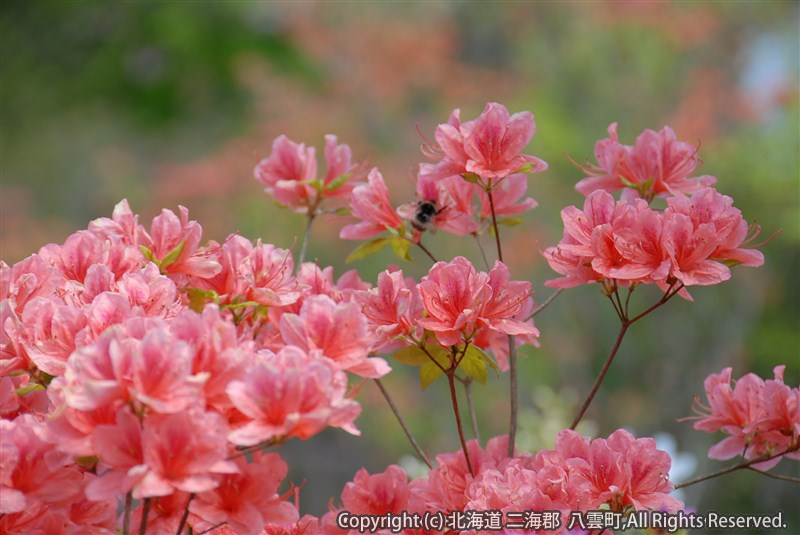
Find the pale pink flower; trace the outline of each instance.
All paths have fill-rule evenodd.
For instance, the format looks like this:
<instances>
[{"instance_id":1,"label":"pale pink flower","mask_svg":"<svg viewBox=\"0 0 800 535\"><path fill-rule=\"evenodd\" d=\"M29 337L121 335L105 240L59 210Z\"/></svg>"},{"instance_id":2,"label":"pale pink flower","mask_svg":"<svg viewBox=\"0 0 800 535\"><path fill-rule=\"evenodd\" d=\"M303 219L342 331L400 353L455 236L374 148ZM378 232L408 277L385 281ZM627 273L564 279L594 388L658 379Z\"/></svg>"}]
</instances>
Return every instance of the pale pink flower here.
<instances>
[{"instance_id":1,"label":"pale pink flower","mask_svg":"<svg viewBox=\"0 0 800 535\"><path fill-rule=\"evenodd\" d=\"M491 351L495 358L499 369L502 371L508 371L509 367L508 357L509 351L509 339L508 335L500 331L488 329L479 329L476 334L473 340L473 344L482 349ZM528 318L534 310L535 303L531 296L524 303L522 307L515 315L513 319L517 321L525 323L529 332L525 334L516 335L514 339L515 347L520 347L524 345L531 345L535 347L540 347L539 339L540 333L534 322L533 318Z\"/></svg>"},{"instance_id":2,"label":"pale pink flower","mask_svg":"<svg viewBox=\"0 0 800 535\"><path fill-rule=\"evenodd\" d=\"M89 223L88 230L105 240L121 240L125 245L137 246L141 241L145 233L144 229L138 222L138 216L132 212L132 211L126 198L115 205L110 219L104 217L93 220Z\"/></svg>"},{"instance_id":3,"label":"pale pink flower","mask_svg":"<svg viewBox=\"0 0 800 535\"><path fill-rule=\"evenodd\" d=\"M435 172L438 178L469 173L476 175L486 184L498 181L514 173L544 171L548 165L538 158L521 153L534 135L535 124L533 115L529 112L520 112L511 116L505 106L490 101L486 106L483 112L477 119L462 123L459 110L454 110L448 122L437 127L435 135L438 147L428 147L426 152L430 156L441 160Z\"/></svg>"},{"instance_id":4,"label":"pale pink flower","mask_svg":"<svg viewBox=\"0 0 800 535\"><path fill-rule=\"evenodd\" d=\"M387 230L393 230L397 231L402 228L403 222L393 208L389 197L389 193L383 178L377 168L373 168L368 175L368 183L358 185L353 189L350 199L351 214L362 221L342 227L339 237L343 239L358 240L369 239Z\"/></svg>"},{"instance_id":5,"label":"pale pink flower","mask_svg":"<svg viewBox=\"0 0 800 535\"><path fill-rule=\"evenodd\" d=\"M356 402L346 398L347 378L344 372L336 369L330 360L310 357L298 347L288 346L276 354L263 350L258 353L259 360L249 367L243 379L231 381L226 390L235 407L249 419L246 424L229 432L229 439L235 444L249 446L277 437L294 436L305 439L321 431L327 426L340 427L352 434L360 434L353 422L362 409Z\"/></svg>"},{"instance_id":6,"label":"pale pink flower","mask_svg":"<svg viewBox=\"0 0 800 535\"><path fill-rule=\"evenodd\" d=\"M666 126L660 131L646 130L636 138L635 146L620 145L617 134L617 123L613 123L608 130L610 137L597 142L594 150L599 166L587 165L581 167L589 176L576 184L576 190L586 195L599 189L611 192L625 188L627 192L649 199L656 195L663 196L689 194L716 183L716 178L709 176L691 177L700 163L697 154L697 148L688 143L679 141L671 128Z\"/></svg>"},{"instance_id":7,"label":"pale pink flower","mask_svg":"<svg viewBox=\"0 0 800 535\"><path fill-rule=\"evenodd\" d=\"M650 509L674 512L684 507L680 501L668 495L674 489L668 478L671 461L667 453L656 449L655 442L651 437L637 439L625 430L614 431L607 439L588 439L571 430L563 430L556 437L556 453L560 455L571 476L581 488L580 509L596 509L605 504L612 510L623 511L630 505L637 510Z\"/></svg>"},{"instance_id":8,"label":"pale pink flower","mask_svg":"<svg viewBox=\"0 0 800 535\"><path fill-rule=\"evenodd\" d=\"M238 467L234 462L224 460L228 457L227 426L221 416L212 412L191 411L173 414L150 414L145 418L142 433L142 448L147 469L145 475L134 487L134 498L169 495L177 490L196 493L208 491L219 486L219 474L238 473Z\"/></svg>"},{"instance_id":9,"label":"pale pink flower","mask_svg":"<svg viewBox=\"0 0 800 535\"><path fill-rule=\"evenodd\" d=\"M321 179L317 179L317 162L315 156L315 149L289 140L284 134L274 140L271 154L257 165L254 170L255 178L266 186L266 191L275 198L277 202L300 213L315 213L321 201L325 199L349 194L353 187L353 181L358 179L359 172L356 165L352 164L352 155L349 146L338 143L335 135L326 135L325 157L328 169L326 175Z\"/></svg>"},{"instance_id":10,"label":"pale pink flower","mask_svg":"<svg viewBox=\"0 0 800 535\"><path fill-rule=\"evenodd\" d=\"M708 405L703 405L695 398L697 417L688 418L696 421L693 428L710 433L721 430L729 436L710 448L708 453L710 458L721 460L742 456L747 460L774 455L794 449L787 457L800 458L800 388L791 388L783 383L784 366L777 366L774 370L774 379L765 381L751 372L732 383L732 368L725 368L721 373L708 375L704 383ZM756 464L757 468L765 470L776 465L783 456L778 457Z\"/></svg>"},{"instance_id":11,"label":"pale pink flower","mask_svg":"<svg viewBox=\"0 0 800 535\"><path fill-rule=\"evenodd\" d=\"M230 381L244 377L245 369L251 358L250 348L237 339L236 329L232 322L224 318L216 305L206 305L201 315L187 309L181 312L169 325L170 332L179 339L191 345L193 354L191 373L196 376L204 375L209 378L202 384L202 394L207 407L211 407L224 414L232 405L225 390Z\"/></svg>"},{"instance_id":12,"label":"pale pink flower","mask_svg":"<svg viewBox=\"0 0 800 535\"><path fill-rule=\"evenodd\" d=\"M149 252L150 259L156 262L163 273L173 275L182 275L205 279L211 277L220 272L221 267L212 249L199 248L202 237L202 227L194 220L189 220L188 209L179 205L179 216L170 210L163 209L160 215L153 219L149 234L144 232L139 245L146 248Z\"/></svg>"},{"instance_id":13,"label":"pale pink flower","mask_svg":"<svg viewBox=\"0 0 800 535\"><path fill-rule=\"evenodd\" d=\"M219 297L219 302L225 304L235 304L249 301L268 306L284 306L295 302L301 295L301 287L292 275L294 265L290 251L278 248L271 244L263 244L259 239L255 244L238 235L230 235L219 248L219 259L222 270L214 276L197 284L199 288L213 290Z\"/></svg>"},{"instance_id":14,"label":"pale pink flower","mask_svg":"<svg viewBox=\"0 0 800 535\"><path fill-rule=\"evenodd\" d=\"M278 488L287 473L287 464L276 454L265 454L255 451L251 463L241 456L234 460L240 472L222 476L218 485L215 489L197 494L190 504L190 512L198 517L199 521L193 523L194 530L200 532L211 527L225 523L238 533L244 535L257 535L263 533L265 524L288 525L296 523L299 517L297 508L278 493Z\"/></svg>"},{"instance_id":15,"label":"pale pink flower","mask_svg":"<svg viewBox=\"0 0 800 535\"><path fill-rule=\"evenodd\" d=\"M359 292L356 296L356 301L361 305L361 309L368 322L370 331L375 333L376 343L379 347L386 346L399 337L416 337L418 328L417 324L422 315L422 306L415 284L410 284L403 276L403 272L399 270L392 272L387 270L378 275L377 286L371 290Z\"/></svg>"},{"instance_id":16,"label":"pale pink flower","mask_svg":"<svg viewBox=\"0 0 800 535\"><path fill-rule=\"evenodd\" d=\"M296 346L312 354L326 357L332 361L336 367L363 377L378 378L388 373L391 369L382 358L368 358L371 341L367 328L367 320L355 303L337 303L327 295L314 295L305 299L299 314L283 314L280 319L280 332L285 343Z\"/></svg>"},{"instance_id":17,"label":"pale pink flower","mask_svg":"<svg viewBox=\"0 0 800 535\"><path fill-rule=\"evenodd\" d=\"M8 301L11 308L17 315L21 314L26 304L31 300L37 297L49 298L63 284L64 280L61 272L46 261L39 254L34 254L9 267L5 262L0 261L0 297L4 302Z\"/></svg>"},{"instance_id":18,"label":"pale pink flower","mask_svg":"<svg viewBox=\"0 0 800 535\"><path fill-rule=\"evenodd\" d=\"M21 322L24 329L21 343L24 347L29 359L41 370L53 376L63 375L67 359L76 348L76 335L87 325L87 320L82 310L65 305L53 298L36 297L27 304L22 315Z\"/></svg>"}]
</instances>

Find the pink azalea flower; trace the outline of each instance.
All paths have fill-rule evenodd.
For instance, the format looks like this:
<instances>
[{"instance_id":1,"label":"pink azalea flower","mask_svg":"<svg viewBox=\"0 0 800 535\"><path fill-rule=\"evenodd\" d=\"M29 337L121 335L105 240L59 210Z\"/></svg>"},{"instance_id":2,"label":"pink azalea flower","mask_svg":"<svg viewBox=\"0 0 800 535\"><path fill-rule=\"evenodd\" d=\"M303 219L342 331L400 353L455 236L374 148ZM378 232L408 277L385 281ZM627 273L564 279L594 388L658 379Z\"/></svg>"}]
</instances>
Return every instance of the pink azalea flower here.
<instances>
[{"instance_id":1,"label":"pink azalea flower","mask_svg":"<svg viewBox=\"0 0 800 535\"><path fill-rule=\"evenodd\" d=\"M668 478L671 461L667 453L656 449L655 440L648 438L637 439L625 430L614 431L607 439L588 440L572 430L563 430L557 435L555 451L560 455L570 475L581 487L581 509L588 510L596 509L605 504L612 510L622 511L631 506L637 510L648 509L674 512L682 508L684 504L668 495L674 489Z\"/></svg>"},{"instance_id":2,"label":"pink azalea flower","mask_svg":"<svg viewBox=\"0 0 800 535\"><path fill-rule=\"evenodd\" d=\"M220 481L219 474L238 473L238 468L235 463L225 460L228 454L227 425L218 413L192 411L173 414L150 414L145 418L142 433L142 448L147 469L144 476L134 487L134 498L169 495L178 490L195 493L205 492L217 487Z\"/></svg>"},{"instance_id":3,"label":"pink azalea flower","mask_svg":"<svg viewBox=\"0 0 800 535\"><path fill-rule=\"evenodd\" d=\"M792 450L787 457L800 458L800 388L791 388L783 383L784 366L777 366L774 371L775 379L766 381L751 372L731 383L732 368L725 368L721 373L708 375L704 384L709 405L703 405L695 398L697 417L689 418L696 420L693 428L711 433L721 430L729 436L708 450L711 459L726 460L742 455L749 460ZM776 465L783 456L778 456L773 459L753 465L760 469L765 470Z\"/></svg>"},{"instance_id":4,"label":"pink azalea flower","mask_svg":"<svg viewBox=\"0 0 800 535\"><path fill-rule=\"evenodd\" d=\"M369 324L369 331L374 332L376 337L376 345L383 347L400 337L416 337L418 328L417 324L422 315L422 306L415 284L407 282L401 270L391 272L387 270L379 274L376 287L370 290L357 293L356 300L361 306L362 312Z\"/></svg>"},{"instance_id":5,"label":"pink azalea flower","mask_svg":"<svg viewBox=\"0 0 800 535\"><path fill-rule=\"evenodd\" d=\"M519 172L536 172L546 170L547 164L538 158L520 153L530 141L535 131L534 116L529 112L521 112L510 116L508 110L501 104L489 102L482 113L476 120L461 123L459 110L454 110L448 122L437 127L435 135L438 147L428 147L427 155L441 160L434 173L438 178L469 173L476 175L487 185Z\"/></svg>"},{"instance_id":6,"label":"pink azalea flower","mask_svg":"<svg viewBox=\"0 0 800 535\"><path fill-rule=\"evenodd\" d=\"M294 436L305 439L319 432L327 426L340 427L352 434L360 434L353 422L362 409L356 402L346 398L347 378L344 372L336 369L330 360L310 357L298 347L288 346L276 354L264 350L260 351L258 361L249 367L244 379L231 381L227 388L227 392L235 407L249 419L246 424L229 432L229 439L237 445L250 446L277 437Z\"/></svg>"},{"instance_id":7,"label":"pink azalea flower","mask_svg":"<svg viewBox=\"0 0 800 535\"><path fill-rule=\"evenodd\" d=\"M76 348L76 335L87 325L87 320L82 310L62 304L54 298L37 297L29 302L26 306L21 319L21 323L24 329L21 343L24 347L29 359L35 364L37 368L51 375L56 376L64 374L66 360Z\"/></svg>"},{"instance_id":8,"label":"pink azalea flower","mask_svg":"<svg viewBox=\"0 0 800 535\"><path fill-rule=\"evenodd\" d=\"M393 513L397 514L408 509L409 493L407 475L401 467L396 465L390 465L384 472L371 475L363 468L356 473L354 480L346 484L341 496L344 508L352 514L362 514L381 515L387 513Z\"/></svg>"},{"instance_id":9,"label":"pink azalea flower","mask_svg":"<svg viewBox=\"0 0 800 535\"><path fill-rule=\"evenodd\" d=\"M363 377L378 378L388 373L391 369L382 358L368 358L371 338L367 330L367 321L355 303L337 303L327 295L315 295L305 299L299 314L283 314L280 319L280 332L285 343L295 346L313 354L326 357L332 361L336 367Z\"/></svg>"},{"instance_id":10,"label":"pink azalea flower","mask_svg":"<svg viewBox=\"0 0 800 535\"><path fill-rule=\"evenodd\" d=\"M361 240L368 239L390 229L398 231L402 228L403 222L392 207L388 191L383 178L377 168L373 168L370 172L368 178L368 183L357 185L353 190L350 199L351 214L362 221L345 226L340 232L340 239Z\"/></svg>"},{"instance_id":11,"label":"pink azalea flower","mask_svg":"<svg viewBox=\"0 0 800 535\"><path fill-rule=\"evenodd\" d=\"M713 225L716 247L710 256L718 261L734 264L740 264L750 267L758 267L764 264L764 257L762 253L753 249L740 247L747 241L756 236L760 228L755 225L753 235L748 239L751 228L743 219L740 211L733 207L733 199L718 192L712 188L705 188L693 194L691 198L681 197L674 197L667 200L668 204L667 212L672 212L687 215L691 220L694 228L697 232L706 225Z\"/></svg>"},{"instance_id":12,"label":"pink azalea flower","mask_svg":"<svg viewBox=\"0 0 800 535\"><path fill-rule=\"evenodd\" d=\"M670 127L666 126L660 131L645 130L637 139L634 146L620 145L617 134L617 124L613 123L608 129L609 138L598 141L595 147L595 154L599 166L587 165L581 167L589 176L576 184L576 190L588 196L592 192L600 189L611 192L622 189L650 200L654 196L684 195L693 193L716 182L716 178L710 176L690 177L695 171L699 163L696 148L689 143L678 141L674 132Z\"/></svg>"},{"instance_id":13,"label":"pink azalea flower","mask_svg":"<svg viewBox=\"0 0 800 535\"><path fill-rule=\"evenodd\" d=\"M115 240L121 240L125 245L137 246L142 240L145 233L144 229L138 222L138 216L133 213L126 198L114 206L111 219L103 217L94 220L88 225L88 230L103 239L108 241Z\"/></svg>"},{"instance_id":14,"label":"pink azalea flower","mask_svg":"<svg viewBox=\"0 0 800 535\"><path fill-rule=\"evenodd\" d=\"M253 455L252 463L241 456L234 461L240 472L222 476L219 486L212 490L196 495L190 505L190 512L202 520L193 523L194 530L198 532L225 523L237 533L244 535L257 535L263 533L265 524L280 525L288 525L296 523L299 517L297 508L278 493L278 488L287 473L287 464L276 454L263 454L257 451Z\"/></svg>"},{"instance_id":15,"label":"pink azalea flower","mask_svg":"<svg viewBox=\"0 0 800 535\"><path fill-rule=\"evenodd\" d=\"M534 199L530 197L520 200L527 192L527 177L522 173L510 175L492 188L492 200L494 204L495 214L497 217L517 215L529 211L536 207L538 203ZM488 194L481 188L476 188L478 196L481 202L480 216L485 219L491 219L491 204L489 203Z\"/></svg>"},{"instance_id":16,"label":"pink azalea flower","mask_svg":"<svg viewBox=\"0 0 800 535\"><path fill-rule=\"evenodd\" d=\"M38 254L34 254L17 263L10 267L0 260L0 296L17 315L21 314L26 304L36 297L49 298L63 284L64 280L59 270L50 264Z\"/></svg>"},{"instance_id":17,"label":"pink azalea flower","mask_svg":"<svg viewBox=\"0 0 800 535\"><path fill-rule=\"evenodd\" d=\"M266 186L266 191L275 198L277 202L300 213L316 213L318 206L324 199L346 195L353 189L353 181L357 179L359 173L356 165L352 165L352 156L349 146L338 143L335 135L326 135L325 157L328 168L326 175L321 179L317 179L317 162L315 156L315 149L289 140L284 134L274 140L271 154L260 162L254 170L255 178Z\"/></svg>"},{"instance_id":18,"label":"pink azalea flower","mask_svg":"<svg viewBox=\"0 0 800 535\"><path fill-rule=\"evenodd\" d=\"M92 442L94 450L100 461L98 473L99 477L95 478L86 486L86 497L95 500L111 499L128 492L141 481L147 471L147 466L144 461L141 423L128 406L117 409L115 423L97 425L92 432Z\"/></svg>"},{"instance_id":19,"label":"pink azalea flower","mask_svg":"<svg viewBox=\"0 0 800 535\"><path fill-rule=\"evenodd\" d=\"M187 207L179 206L180 217L170 210L164 209L161 214L153 219L149 235L145 232L139 245L147 248L164 273L172 275L185 275L205 279L211 277L219 272L221 267L214 254L213 250L199 248L202 235L202 227L195 221L190 221Z\"/></svg>"},{"instance_id":20,"label":"pink azalea flower","mask_svg":"<svg viewBox=\"0 0 800 535\"><path fill-rule=\"evenodd\" d=\"M470 262L461 256L448 263L440 262L434 265L417 287L427 316L419 320L418 324L424 328L434 332L443 345L452 346L472 338L478 328L483 327L507 334L535 334L536 328L515 318L531 294L530 284L526 282L510 281L507 267L498 261L489 274L477 272Z\"/></svg>"},{"instance_id":21,"label":"pink azalea flower","mask_svg":"<svg viewBox=\"0 0 800 535\"><path fill-rule=\"evenodd\" d=\"M80 483L81 475L79 468L71 462L65 463L60 453L53 451L50 445L39 438L39 432L43 424L30 415L23 415L13 420L0 419L0 432L3 438L0 444L0 515L23 512L27 509L34 509L41 505L55 504L76 498L82 490Z\"/></svg>"}]
</instances>

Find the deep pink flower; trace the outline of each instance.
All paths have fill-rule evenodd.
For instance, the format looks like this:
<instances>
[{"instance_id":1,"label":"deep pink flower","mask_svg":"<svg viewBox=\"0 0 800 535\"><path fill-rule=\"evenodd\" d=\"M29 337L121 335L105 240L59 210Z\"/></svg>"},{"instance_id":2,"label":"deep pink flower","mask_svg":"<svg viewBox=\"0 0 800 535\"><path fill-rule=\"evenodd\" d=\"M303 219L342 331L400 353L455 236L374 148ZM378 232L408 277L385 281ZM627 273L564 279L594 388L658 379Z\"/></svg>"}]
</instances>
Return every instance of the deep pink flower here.
<instances>
[{"instance_id":1,"label":"deep pink flower","mask_svg":"<svg viewBox=\"0 0 800 535\"><path fill-rule=\"evenodd\" d=\"M190 511L201 520L192 524L195 531L201 532L212 527L225 523L237 533L244 535L257 535L263 533L265 524L286 525L297 523L299 517L297 508L278 494L278 488L287 473L287 464L276 454L265 454L255 451L251 463L241 456L234 460L239 473L222 475L218 488L197 494L190 504Z\"/></svg>"},{"instance_id":2,"label":"deep pink flower","mask_svg":"<svg viewBox=\"0 0 800 535\"><path fill-rule=\"evenodd\" d=\"M408 509L409 494L408 483L408 478L405 472L400 466L390 465L384 472L371 475L363 468L358 471L352 481L346 484L341 496L344 508L352 514L362 514L381 515L387 513L393 513L397 514Z\"/></svg>"},{"instance_id":3,"label":"deep pink flower","mask_svg":"<svg viewBox=\"0 0 800 535\"><path fill-rule=\"evenodd\" d=\"M356 402L346 398L347 378L343 371L337 370L329 359L313 358L297 347L287 346L275 355L265 350L260 351L258 361L249 367L243 380L232 380L226 388L232 402L249 420L242 426L230 432L229 439L235 444L249 446L277 437L294 436L305 439L319 432L327 426L340 427L352 434L360 434L353 422L362 409Z\"/></svg>"},{"instance_id":4,"label":"deep pink flower","mask_svg":"<svg viewBox=\"0 0 800 535\"><path fill-rule=\"evenodd\" d=\"M454 110L448 122L437 127L435 135L438 147L428 147L428 155L441 160L434 172L438 178L469 173L476 175L487 185L518 172L536 172L546 170L547 164L538 158L521 153L534 135L535 124L533 115L529 112L521 112L510 116L508 110L501 104L489 102L482 113L476 120L461 123L459 110Z\"/></svg>"},{"instance_id":5,"label":"deep pink flower","mask_svg":"<svg viewBox=\"0 0 800 535\"><path fill-rule=\"evenodd\" d=\"M22 512L27 509L35 509L40 505L54 504L75 498L81 493L81 474L78 466L70 462L66 462L61 452L53 451L51 445L39 439L39 431L43 424L30 415L23 415L13 420L0 419L0 431L2 438L0 447L0 515Z\"/></svg>"},{"instance_id":6,"label":"deep pink flower","mask_svg":"<svg viewBox=\"0 0 800 535\"><path fill-rule=\"evenodd\" d=\"M473 265L464 257L458 257L449 263L437 262L417 287L427 316L419 320L418 324L424 328L434 332L441 343L449 346L456 345L475 335L477 329L481 327L511 335L536 333L536 328L515 318L531 294L530 283L510 280L507 267L498 261L489 274L476 271Z\"/></svg>"},{"instance_id":7,"label":"deep pink flower","mask_svg":"<svg viewBox=\"0 0 800 535\"><path fill-rule=\"evenodd\" d=\"M373 168L370 172L368 178L368 183L357 185L353 190L350 199L351 214L362 221L345 226L340 232L340 238L344 239L359 240L368 239L390 229L399 230L404 224L392 206L389 197L389 193L383 178L377 168Z\"/></svg>"},{"instance_id":8,"label":"deep pink flower","mask_svg":"<svg viewBox=\"0 0 800 535\"><path fill-rule=\"evenodd\" d=\"M326 135L325 159L328 167L327 174L321 179L317 179L317 162L315 156L315 149L289 140L284 134L274 140L271 154L257 165L254 170L255 178L266 186L266 191L281 204L301 213L315 213L320 202L325 199L349 194L358 175L357 166L352 164L351 148L344 144L338 144L336 136Z\"/></svg>"},{"instance_id":9,"label":"deep pink flower","mask_svg":"<svg viewBox=\"0 0 800 535\"><path fill-rule=\"evenodd\" d=\"M587 165L581 167L589 176L576 184L576 190L588 196L592 192L600 189L611 192L622 189L649 200L656 195L664 196L689 194L716 183L716 178L709 176L690 177L695 171L699 163L696 148L689 143L678 141L674 132L670 127L666 126L660 131L646 130L638 136L634 146L620 145L617 134L617 124L613 123L608 129L609 138L598 141L595 147L595 155L599 166Z\"/></svg>"}]
</instances>

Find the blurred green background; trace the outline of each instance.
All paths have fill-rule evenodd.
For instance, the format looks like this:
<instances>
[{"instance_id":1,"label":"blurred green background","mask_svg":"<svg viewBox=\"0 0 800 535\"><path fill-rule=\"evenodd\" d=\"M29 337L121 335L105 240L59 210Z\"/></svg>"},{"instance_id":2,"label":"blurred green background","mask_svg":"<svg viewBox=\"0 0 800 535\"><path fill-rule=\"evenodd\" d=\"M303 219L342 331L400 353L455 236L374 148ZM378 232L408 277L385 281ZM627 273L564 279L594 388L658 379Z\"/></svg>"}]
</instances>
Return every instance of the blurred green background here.
<instances>
[{"instance_id":1,"label":"blurred green background","mask_svg":"<svg viewBox=\"0 0 800 535\"><path fill-rule=\"evenodd\" d=\"M352 146L356 158L380 167L398 204L411 200L416 166L423 159L416 127L428 137L456 106L471 119L491 100L536 114L537 133L528 151L551 163L548 172L531 176L529 193L541 203L520 226L502 231L514 278L531 280L541 302L550 292L542 283L554 276L538 252L561 237L560 208L583 201L573 188L583 174L564 157L593 159L593 144L618 120L622 141L631 144L642 129L672 125L680 139L700 144L704 173L719 177L718 190L733 197L747 219L760 221L764 237L783 231L761 248L768 261L758 270L738 268L732 280L716 287L693 289L694 304L677 300L633 328L590 411L586 431L605 436L622 425L643 436L665 430L674 437L678 450L696 457L695 476L722 466L705 458L706 449L722 437L698 433L676 419L691 414L692 394L701 394L705 375L733 365L735 378L750 370L769 377L775 364L786 363L788 384L800 381L800 209L798 93L798 4L793 2L689 2L387 3L131 2L3 2L0 95L0 257L13 264L49 242L59 242L127 197L145 224L164 207L186 206L205 229L205 238L221 240L234 231L288 248L303 229L303 218L276 207L252 176L252 167L268 153L272 139L282 133L320 148L327 132ZM617 327L612 310L595 285L564 292L537 320L543 336L541 349L528 349L521 365L522 445L530 449L551 448L554 430L567 425L612 344ZM281 447L295 482L308 481L300 496L303 511L320 514L361 465L377 472L411 451L374 385L365 384L360 394L362 439L335 432ZM684 497L690 507L733 513L786 511L796 529L800 524L796 486L745 471L689 488ZM399 365L386 382L423 446L436 453L458 448L444 384L436 384L421 395L415 375ZM336 240L341 221L315 226L309 255L341 272L356 266L367 281L396 260L387 254L347 267L342 261L355 244ZM505 432L507 418L506 375L474 390L484 438ZM438 233L429 243L441 259L460 254L479 260L475 243ZM633 301L641 308L657 299L657 292L642 289ZM417 277L429 266L419 254L416 263L400 266ZM784 460L775 471L798 476L798 462Z\"/></svg>"}]
</instances>

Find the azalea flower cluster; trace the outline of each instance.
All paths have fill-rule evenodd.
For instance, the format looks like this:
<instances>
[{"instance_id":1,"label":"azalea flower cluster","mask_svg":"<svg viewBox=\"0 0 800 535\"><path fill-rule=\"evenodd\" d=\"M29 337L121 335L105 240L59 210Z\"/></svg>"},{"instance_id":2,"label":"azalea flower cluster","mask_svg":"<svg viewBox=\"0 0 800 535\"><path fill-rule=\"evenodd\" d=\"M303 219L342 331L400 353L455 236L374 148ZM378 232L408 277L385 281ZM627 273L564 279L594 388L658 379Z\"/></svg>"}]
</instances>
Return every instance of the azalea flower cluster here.
<instances>
[{"instance_id":1,"label":"azalea flower cluster","mask_svg":"<svg viewBox=\"0 0 800 535\"><path fill-rule=\"evenodd\" d=\"M362 407L348 395L348 372L379 378L390 370L384 359L370 358L367 322L355 303L346 300L347 286L367 288L353 272L342 278L340 288L334 286L328 271L306 263L296 277L290 252L234 235L221 244L212 241L200 248L202 229L182 207L179 214L164 210L146 231L124 200L115 209L112 217L97 220L59 245L51 244L16 265L0 267L0 282L3 293L0 413L3 418L3 496L0 523L5 531L67 529L103 532L116 526L118 502L128 492L136 500L151 500L148 529L175 531L188 507L187 525L200 530L226 521L237 533L260 533L266 523L291 524L298 519L292 493L277 494L287 468L278 455L252 452L250 464L239 451L249 446L311 436L330 425L358 435L354 422Z\"/></svg>"},{"instance_id":2,"label":"azalea flower cluster","mask_svg":"<svg viewBox=\"0 0 800 535\"><path fill-rule=\"evenodd\" d=\"M545 250L544 255L553 270L563 277L545 282L550 287L567 288L586 283L601 281L609 285L656 284L665 290L673 286L712 285L728 280L731 276L730 266L740 265L758 267L764 263L763 254L756 250L743 247L754 230L743 220L741 212L732 206L733 200L710 187L695 192L691 197L677 196L667 198L667 206L662 212L653 208L642 198L615 200L610 193L598 189L589 194L582 210L572 205L561 212L565 233L558 245Z\"/></svg>"},{"instance_id":3,"label":"azalea flower cluster","mask_svg":"<svg viewBox=\"0 0 800 535\"><path fill-rule=\"evenodd\" d=\"M380 172L375 168L369 173L368 181L354 187L350 201L351 215L361 220L342 228L340 238L359 240L368 239L387 231L395 235L405 236L417 243L423 231L439 229L459 235L475 234L485 229L493 215L511 224L518 222L512 217L533 209L538 203L527 196L527 174L547 170L547 164L537 157L521 153L535 134L535 121L531 112L522 112L511 115L503 105L493 102L487 104L482 114L476 119L461 123L459 109L453 111L447 123L438 125L435 132L436 143L426 143L422 151L437 163L420 163L416 184L417 201L403 204L393 209L388 189ZM407 220L411 228L407 229L402 220Z\"/></svg>"},{"instance_id":4,"label":"azalea flower cluster","mask_svg":"<svg viewBox=\"0 0 800 535\"><path fill-rule=\"evenodd\" d=\"M649 509L675 512L683 507L683 503L669 495L673 488L667 477L671 461L666 453L657 449L652 439L635 437L625 430L616 431L607 438L590 440L573 431L565 430L557 435L555 449L541 451L533 455L521 453L508 457L508 436L491 438L483 450L475 439L466 445L475 474L470 473L463 451L437 455L436 466L426 476L409 481L406 472L394 464L381 473L370 474L362 468L341 493L341 507L332 507L317 526L320 531L331 532L338 512L377 515L406 511L417 513L493 511L503 514L502 524L507 521L504 515L525 510L556 511L559 515L559 529L541 532L567 533L570 512L603 509L622 512ZM472 528L453 530L470 533L482 531L474 523Z\"/></svg>"},{"instance_id":5,"label":"azalea flower cluster","mask_svg":"<svg viewBox=\"0 0 800 535\"><path fill-rule=\"evenodd\" d=\"M709 449L708 456L713 459L725 460L740 456L749 461L763 460L752 465L756 468L766 470L778 464L783 457L800 459L800 387L791 388L783 382L785 366L775 366L774 378L765 380L752 373L748 373L732 383L732 368L727 368L706 378L704 384L708 405L702 404L699 399L695 399L697 416L688 419L696 420L693 428L710 433L721 430L729 436Z\"/></svg>"}]
</instances>

